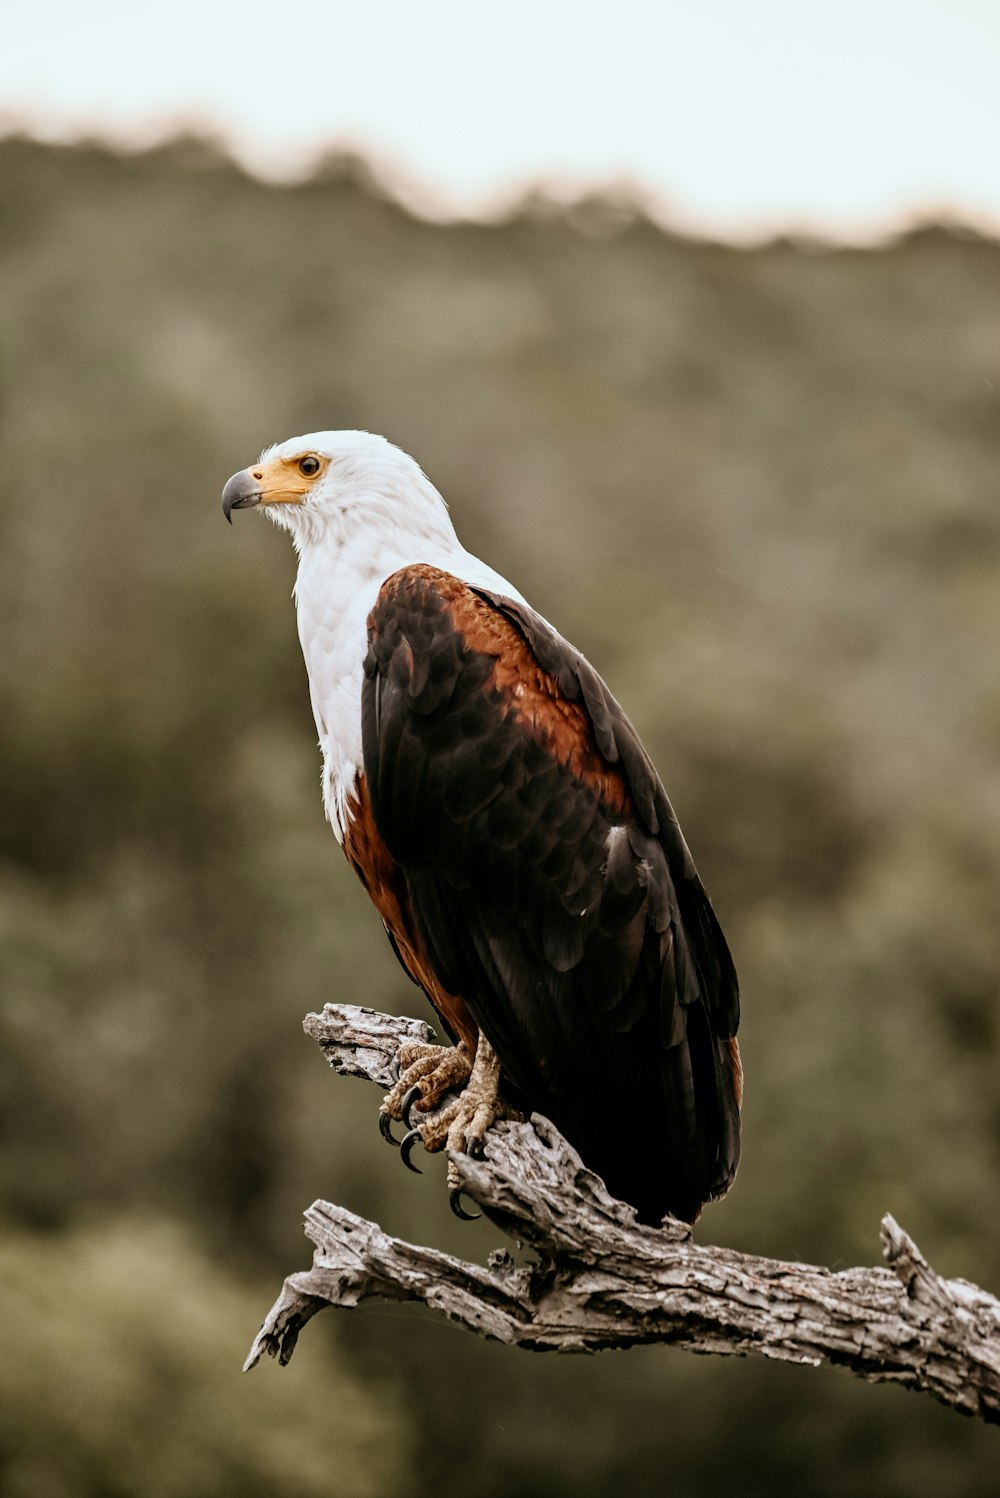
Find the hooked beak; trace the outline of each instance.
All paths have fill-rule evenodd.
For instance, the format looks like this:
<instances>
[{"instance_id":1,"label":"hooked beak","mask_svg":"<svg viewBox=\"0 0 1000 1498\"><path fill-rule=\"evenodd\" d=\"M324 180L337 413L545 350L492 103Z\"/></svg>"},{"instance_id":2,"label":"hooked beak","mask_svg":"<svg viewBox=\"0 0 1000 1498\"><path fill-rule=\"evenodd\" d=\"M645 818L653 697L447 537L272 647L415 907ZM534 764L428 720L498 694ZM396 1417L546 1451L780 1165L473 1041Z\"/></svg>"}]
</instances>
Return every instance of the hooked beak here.
<instances>
[{"instance_id":1,"label":"hooked beak","mask_svg":"<svg viewBox=\"0 0 1000 1498\"><path fill-rule=\"evenodd\" d=\"M222 507L226 520L231 524L231 512L235 509L255 507L261 503L262 493L257 483L248 470L241 470L233 475L227 482L222 493Z\"/></svg>"}]
</instances>

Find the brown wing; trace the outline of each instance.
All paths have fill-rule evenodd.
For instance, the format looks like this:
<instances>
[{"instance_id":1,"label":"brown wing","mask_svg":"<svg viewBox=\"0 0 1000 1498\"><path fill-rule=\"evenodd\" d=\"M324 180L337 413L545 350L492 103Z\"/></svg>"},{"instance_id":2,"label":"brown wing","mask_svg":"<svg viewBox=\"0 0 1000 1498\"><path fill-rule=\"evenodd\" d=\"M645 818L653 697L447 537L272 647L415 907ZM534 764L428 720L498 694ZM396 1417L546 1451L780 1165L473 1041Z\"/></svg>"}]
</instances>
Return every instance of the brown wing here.
<instances>
[{"instance_id":1,"label":"brown wing","mask_svg":"<svg viewBox=\"0 0 1000 1498\"><path fill-rule=\"evenodd\" d=\"M688 1220L733 1180L739 1153L738 989L730 954L662 787L628 720L589 664L532 611L427 566L406 568L385 582L371 616L363 700L364 775L371 821L400 877L400 900L415 948L440 992L460 997L497 1051L511 1100L550 1116L613 1191L655 1223L667 1210Z\"/></svg>"}]
</instances>

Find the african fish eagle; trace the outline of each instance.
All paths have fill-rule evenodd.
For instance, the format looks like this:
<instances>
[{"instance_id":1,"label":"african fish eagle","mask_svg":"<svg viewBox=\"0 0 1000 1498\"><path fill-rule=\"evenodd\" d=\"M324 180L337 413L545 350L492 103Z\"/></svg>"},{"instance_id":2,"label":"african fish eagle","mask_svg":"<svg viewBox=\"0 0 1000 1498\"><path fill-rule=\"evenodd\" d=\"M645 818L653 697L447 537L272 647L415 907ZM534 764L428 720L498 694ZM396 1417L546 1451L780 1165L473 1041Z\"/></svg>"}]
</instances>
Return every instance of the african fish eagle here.
<instances>
[{"instance_id":1,"label":"african fish eagle","mask_svg":"<svg viewBox=\"0 0 1000 1498\"><path fill-rule=\"evenodd\" d=\"M400 1080L383 1102L380 1121L388 1138L392 1118L407 1122L406 1158L418 1137L427 1149L479 1147L488 1124L512 1110L537 1111L551 1119L592 1169L650 1225L669 1214L689 1222L731 1186L739 1157L742 1072L737 1041L739 991L731 954L658 776L630 723L598 674L502 576L461 547L443 499L413 459L378 435L343 431L312 433L272 447L224 485L223 513L256 506L291 534L299 558L294 599L323 761L323 798L335 835L377 909L397 958L432 1003L453 1045L405 1049Z\"/></svg>"}]
</instances>

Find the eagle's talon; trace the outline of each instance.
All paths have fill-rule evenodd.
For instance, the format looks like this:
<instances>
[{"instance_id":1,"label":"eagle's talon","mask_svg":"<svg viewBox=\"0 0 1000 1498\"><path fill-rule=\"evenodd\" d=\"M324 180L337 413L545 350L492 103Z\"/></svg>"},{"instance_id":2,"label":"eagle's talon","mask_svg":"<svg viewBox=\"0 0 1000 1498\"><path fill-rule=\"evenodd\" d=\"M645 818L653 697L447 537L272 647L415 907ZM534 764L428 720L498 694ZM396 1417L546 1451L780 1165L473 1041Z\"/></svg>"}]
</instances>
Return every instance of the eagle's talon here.
<instances>
[{"instance_id":1,"label":"eagle's talon","mask_svg":"<svg viewBox=\"0 0 1000 1498\"><path fill-rule=\"evenodd\" d=\"M470 1051L463 1041L454 1047L443 1047L411 1042L400 1049L400 1077L382 1101L379 1123L380 1131L389 1143L399 1144L389 1129L388 1120L401 1120L409 1131L418 1126L412 1112L420 1104L418 1116L425 1146L432 1152L444 1143L443 1131L438 1143L436 1131L446 1130L452 1116L454 1101L440 1103L447 1093L464 1085L471 1071ZM432 1124L428 1116L435 1108L437 1112Z\"/></svg>"},{"instance_id":2,"label":"eagle's talon","mask_svg":"<svg viewBox=\"0 0 1000 1498\"><path fill-rule=\"evenodd\" d=\"M463 1193L461 1187L456 1186L449 1189L449 1204L452 1211L457 1217L464 1221L472 1221L477 1220L482 1216L482 1212L469 1213L464 1210L461 1204L461 1200Z\"/></svg>"},{"instance_id":3,"label":"eagle's talon","mask_svg":"<svg viewBox=\"0 0 1000 1498\"><path fill-rule=\"evenodd\" d=\"M379 1109L378 1123L379 1131L384 1140L395 1148L400 1148L400 1143L392 1132L391 1125L393 1120L384 1106Z\"/></svg>"},{"instance_id":4,"label":"eagle's talon","mask_svg":"<svg viewBox=\"0 0 1000 1498\"><path fill-rule=\"evenodd\" d=\"M418 1082L406 1092L400 1104L400 1115L408 1130L412 1130L416 1128L411 1116L412 1109L423 1096L422 1086Z\"/></svg>"},{"instance_id":5,"label":"eagle's talon","mask_svg":"<svg viewBox=\"0 0 1000 1498\"><path fill-rule=\"evenodd\" d=\"M422 1141L420 1129L414 1126L404 1137L400 1145L401 1158L409 1170L422 1175L422 1170L411 1162L410 1155L415 1144Z\"/></svg>"}]
</instances>

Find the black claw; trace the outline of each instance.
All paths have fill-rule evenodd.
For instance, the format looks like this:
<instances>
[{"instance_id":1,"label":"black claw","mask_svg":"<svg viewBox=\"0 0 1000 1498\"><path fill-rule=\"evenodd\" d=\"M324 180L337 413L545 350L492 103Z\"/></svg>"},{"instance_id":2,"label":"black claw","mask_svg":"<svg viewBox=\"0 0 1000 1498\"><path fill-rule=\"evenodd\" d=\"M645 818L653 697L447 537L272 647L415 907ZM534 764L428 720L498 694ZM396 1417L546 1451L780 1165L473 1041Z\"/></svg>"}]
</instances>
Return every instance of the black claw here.
<instances>
[{"instance_id":1,"label":"black claw","mask_svg":"<svg viewBox=\"0 0 1000 1498\"><path fill-rule=\"evenodd\" d=\"M466 1212L461 1204L462 1192L461 1188L456 1187L449 1191L449 1204L453 1213L459 1218L465 1221L472 1221L478 1219L483 1215L479 1212L471 1213Z\"/></svg>"},{"instance_id":2,"label":"black claw","mask_svg":"<svg viewBox=\"0 0 1000 1498\"><path fill-rule=\"evenodd\" d=\"M400 1145L401 1156L404 1164L415 1173L423 1173L421 1169L410 1161L410 1155L415 1144L422 1141L419 1129L414 1126L404 1137Z\"/></svg>"},{"instance_id":3,"label":"black claw","mask_svg":"<svg viewBox=\"0 0 1000 1498\"><path fill-rule=\"evenodd\" d=\"M411 1117L411 1112L415 1104L423 1096L420 1084L416 1084L407 1091L402 1100L400 1110L402 1119L410 1131L416 1127Z\"/></svg>"},{"instance_id":4,"label":"black claw","mask_svg":"<svg viewBox=\"0 0 1000 1498\"><path fill-rule=\"evenodd\" d=\"M392 1132L392 1119L386 1110L382 1109L379 1114L378 1125L380 1133L385 1141L396 1148L400 1148L400 1141L396 1139Z\"/></svg>"}]
</instances>

